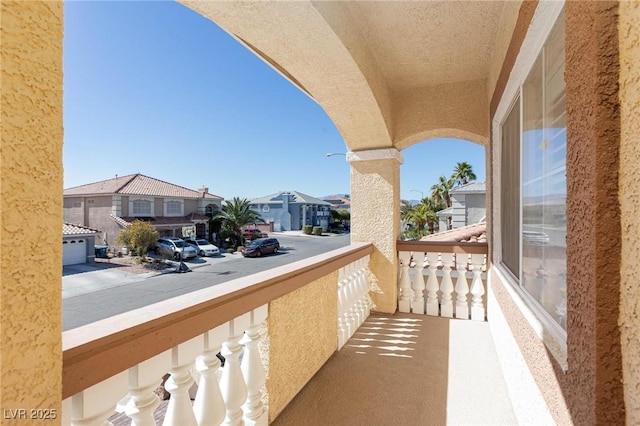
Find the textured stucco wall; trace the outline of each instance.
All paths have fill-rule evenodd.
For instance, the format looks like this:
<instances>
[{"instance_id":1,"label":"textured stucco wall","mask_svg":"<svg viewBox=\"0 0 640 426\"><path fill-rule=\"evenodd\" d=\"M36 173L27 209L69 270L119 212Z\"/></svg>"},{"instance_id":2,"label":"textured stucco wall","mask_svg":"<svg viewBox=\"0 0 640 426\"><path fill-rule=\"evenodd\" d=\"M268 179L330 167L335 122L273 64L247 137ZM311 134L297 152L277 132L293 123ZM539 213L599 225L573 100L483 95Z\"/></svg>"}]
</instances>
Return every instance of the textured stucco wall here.
<instances>
[{"instance_id":1,"label":"textured stucco wall","mask_svg":"<svg viewBox=\"0 0 640 426\"><path fill-rule=\"evenodd\" d=\"M351 242L372 242L374 246L374 251L371 257L370 268L377 283L383 294L371 293L376 311L390 313L395 313L397 306L397 275L398 267L396 246L400 225L400 179L399 162L395 159L385 159L381 160L351 162Z\"/></svg>"},{"instance_id":2,"label":"textured stucco wall","mask_svg":"<svg viewBox=\"0 0 640 426\"><path fill-rule=\"evenodd\" d=\"M620 173L619 180L622 235L620 320L625 403L627 425L640 424L640 284L640 270L637 263L640 258L640 181L640 162L640 145L637 140L640 135L640 119L638 113L640 109L640 3L636 1L622 1L619 8L620 79L621 140L620 145Z\"/></svg>"},{"instance_id":3,"label":"textured stucco wall","mask_svg":"<svg viewBox=\"0 0 640 426\"><path fill-rule=\"evenodd\" d=\"M25 1L1 1L1 100L2 122L0 164L0 313L2 326L0 333L0 405L1 409L60 409L62 360L61 353L61 292L62 246L61 242L62 204L62 62L63 2ZM12 422L3 419L3 424L29 424L24 420ZM16 262L16 241L20 246L20 261Z\"/></svg>"},{"instance_id":4,"label":"textured stucco wall","mask_svg":"<svg viewBox=\"0 0 640 426\"><path fill-rule=\"evenodd\" d=\"M336 271L270 303L268 320L269 340L269 377L267 383L267 389L269 396L269 420L273 420L286 406L322 366L337 349L337 289L338 275Z\"/></svg>"},{"instance_id":5,"label":"textured stucco wall","mask_svg":"<svg viewBox=\"0 0 640 426\"><path fill-rule=\"evenodd\" d=\"M618 90L619 69L617 19L618 2L613 1L594 2L567 2L565 6L566 14L566 66L565 70L567 117L567 324L568 369L563 388L575 424L620 424L624 422L624 408L620 335L618 324L620 300L620 248L621 236L618 185L620 124Z\"/></svg>"}]
</instances>

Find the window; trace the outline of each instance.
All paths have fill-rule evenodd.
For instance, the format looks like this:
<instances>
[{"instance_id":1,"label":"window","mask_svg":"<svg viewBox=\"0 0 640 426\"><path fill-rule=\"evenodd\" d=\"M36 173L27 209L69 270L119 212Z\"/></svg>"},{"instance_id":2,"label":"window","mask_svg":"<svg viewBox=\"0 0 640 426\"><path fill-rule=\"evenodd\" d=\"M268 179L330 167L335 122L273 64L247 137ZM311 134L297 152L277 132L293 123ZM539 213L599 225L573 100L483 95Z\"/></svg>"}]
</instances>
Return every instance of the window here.
<instances>
[{"instance_id":1,"label":"window","mask_svg":"<svg viewBox=\"0 0 640 426\"><path fill-rule=\"evenodd\" d=\"M182 206L183 208L183 206L182 202L176 201L168 201L166 204L166 208L165 215L168 216L181 216L183 211Z\"/></svg>"},{"instance_id":2,"label":"window","mask_svg":"<svg viewBox=\"0 0 640 426\"><path fill-rule=\"evenodd\" d=\"M502 249L501 255L502 263L513 275L523 291L540 309L541 314L566 331L566 117L564 70L564 19L561 15L529 72L512 107L501 126L501 215L500 222Z\"/></svg>"},{"instance_id":3,"label":"window","mask_svg":"<svg viewBox=\"0 0 640 426\"><path fill-rule=\"evenodd\" d=\"M262 211L265 213L267 213L271 210L270 209L269 205L265 205L262 207Z\"/></svg>"},{"instance_id":4,"label":"window","mask_svg":"<svg viewBox=\"0 0 640 426\"><path fill-rule=\"evenodd\" d=\"M137 201L133 201L133 216L149 216L152 214L151 211L151 203L150 201L142 200L135 200Z\"/></svg>"}]
</instances>

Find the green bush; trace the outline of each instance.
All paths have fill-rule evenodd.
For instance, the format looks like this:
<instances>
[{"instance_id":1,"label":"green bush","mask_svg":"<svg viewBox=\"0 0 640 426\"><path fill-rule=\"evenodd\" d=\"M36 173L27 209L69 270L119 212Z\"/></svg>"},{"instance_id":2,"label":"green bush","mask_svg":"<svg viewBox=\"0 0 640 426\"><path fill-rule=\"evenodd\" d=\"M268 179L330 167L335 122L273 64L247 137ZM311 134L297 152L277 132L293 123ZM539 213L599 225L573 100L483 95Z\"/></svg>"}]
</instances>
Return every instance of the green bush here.
<instances>
[{"instance_id":1,"label":"green bush","mask_svg":"<svg viewBox=\"0 0 640 426\"><path fill-rule=\"evenodd\" d=\"M304 234L309 235L311 235L314 227L311 225L304 225L302 230Z\"/></svg>"},{"instance_id":2,"label":"green bush","mask_svg":"<svg viewBox=\"0 0 640 426\"><path fill-rule=\"evenodd\" d=\"M322 235L322 231L323 231L322 227L318 226L314 226L312 230L313 234L318 236Z\"/></svg>"}]
</instances>

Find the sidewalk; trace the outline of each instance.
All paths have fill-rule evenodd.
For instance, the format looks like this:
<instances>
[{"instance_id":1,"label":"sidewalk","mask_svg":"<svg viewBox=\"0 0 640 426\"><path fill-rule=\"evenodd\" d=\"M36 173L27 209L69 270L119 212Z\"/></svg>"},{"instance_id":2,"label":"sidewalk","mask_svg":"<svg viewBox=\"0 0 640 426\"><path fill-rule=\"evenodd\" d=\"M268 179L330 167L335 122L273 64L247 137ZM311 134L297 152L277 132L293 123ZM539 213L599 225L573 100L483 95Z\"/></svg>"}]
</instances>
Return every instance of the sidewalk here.
<instances>
[{"instance_id":1,"label":"sidewalk","mask_svg":"<svg viewBox=\"0 0 640 426\"><path fill-rule=\"evenodd\" d=\"M131 258L122 259L116 258L110 260L98 259L93 263L63 266L62 297L64 299L111 288L118 287L145 280L149 278L168 273L175 273L179 263L171 261L171 266L160 270L148 269L141 265L130 264ZM200 258L184 263L190 270L231 259L233 255L224 255L212 258Z\"/></svg>"}]
</instances>

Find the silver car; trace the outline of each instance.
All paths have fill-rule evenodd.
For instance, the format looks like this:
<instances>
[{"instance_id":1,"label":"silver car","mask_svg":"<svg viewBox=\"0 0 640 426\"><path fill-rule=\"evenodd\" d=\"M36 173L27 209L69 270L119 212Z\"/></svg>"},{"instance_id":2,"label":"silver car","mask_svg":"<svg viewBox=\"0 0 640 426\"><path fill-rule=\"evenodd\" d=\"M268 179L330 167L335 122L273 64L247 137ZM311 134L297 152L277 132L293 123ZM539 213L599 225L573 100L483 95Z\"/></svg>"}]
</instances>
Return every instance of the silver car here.
<instances>
[{"instance_id":1,"label":"silver car","mask_svg":"<svg viewBox=\"0 0 640 426\"><path fill-rule=\"evenodd\" d=\"M164 237L159 239L155 246L155 253L157 254L169 256L176 260L183 260L197 257L198 254L195 248L188 244L182 239L174 237Z\"/></svg>"}]
</instances>

